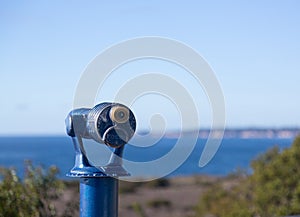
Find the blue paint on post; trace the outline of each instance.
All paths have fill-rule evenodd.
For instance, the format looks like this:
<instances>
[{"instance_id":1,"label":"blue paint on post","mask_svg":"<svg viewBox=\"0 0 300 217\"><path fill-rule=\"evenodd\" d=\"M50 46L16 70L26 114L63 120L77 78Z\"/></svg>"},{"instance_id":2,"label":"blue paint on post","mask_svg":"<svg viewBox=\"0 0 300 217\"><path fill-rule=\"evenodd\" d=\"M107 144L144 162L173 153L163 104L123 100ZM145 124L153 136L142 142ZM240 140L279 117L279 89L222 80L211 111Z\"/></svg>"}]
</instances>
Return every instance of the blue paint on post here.
<instances>
[{"instance_id":1,"label":"blue paint on post","mask_svg":"<svg viewBox=\"0 0 300 217\"><path fill-rule=\"evenodd\" d=\"M118 217L118 180L114 178L110 177L93 178L91 177L81 177L80 180L80 217Z\"/></svg>"},{"instance_id":2,"label":"blue paint on post","mask_svg":"<svg viewBox=\"0 0 300 217\"><path fill-rule=\"evenodd\" d=\"M131 110L124 105L116 103L101 103L92 108L80 108L72 110L68 115L66 119L66 129L67 133L72 139L76 154L74 166L66 176L80 178L80 217L118 217L118 179L112 177L128 176L130 175L122 166L122 156L125 144L130 140L134 133L136 128L136 120ZM109 162L103 166L97 166L91 165L87 157L84 149L83 138L88 139L92 139L99 143L103 143L115 149L110 158Z\"/></svg>"}]
</instances>

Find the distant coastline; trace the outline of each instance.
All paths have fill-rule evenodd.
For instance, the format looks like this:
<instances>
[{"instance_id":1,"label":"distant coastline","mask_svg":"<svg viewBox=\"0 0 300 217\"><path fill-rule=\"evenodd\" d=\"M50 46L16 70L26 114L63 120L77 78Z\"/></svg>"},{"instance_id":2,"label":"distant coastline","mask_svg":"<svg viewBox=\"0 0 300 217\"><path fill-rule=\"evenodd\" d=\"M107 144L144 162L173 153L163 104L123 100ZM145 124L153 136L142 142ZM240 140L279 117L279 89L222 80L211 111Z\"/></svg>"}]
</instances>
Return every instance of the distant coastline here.
<instances>
[{"instance_id":1,"label":"distant coastline","mask_svg":"<svg viewBox=\"0 0 300 217\"><path fill-rule=\"evenodd\" d=\"M300 128L280 128L276 129L268 128L245 128L241 129L227 128L224 132L223 138L227 138L256 139L260 139L258 138L267 139L273 139L277 138L288 139L292 139L300 135ZM186 136L193 135L197 135L198 133L198 138L204 138L202 139L208 138L209 135L212 131L209 129L200 129L198 132L193 130L189 131L186 131L182 132L182 135ZM181 135L180 134L179 132L167 132L164 137L171 138L177 138ZM221 137L223 131L219 129L217 129L213 131L212 137L219 138Z\"/></svg>"},{"instance_id":2,"label":"distant coastline","mask_svg":"<svg viewBox=\"0 0 300 217\"><path fill-rule=\"evenodd\" d=\"M223 130L219 129L212 130L208 128L205 128L197 130L185 130L181 131L177 130L170 131L166 131L162 137L161 133L157 131L151 132L150 136L154 137L175 138L179 138L181 135L186 136L193 136L197 135L201 139L207 139L210 133L214 133L212 135L213 138L221 138L228 139L232 138L249 139L293 139L298 136L300 136L300 127L270 128L260 128L251 127L247 128L227 128L224 130L224 134L222 137ZM0 131L0 138L18 138L16 137L25 138L48 138L69 137L65 134L3 134L2 135ZM137 133L140 135L146 135L150 133L149 131L142 130Z\"/></svg>"}]
</instances>

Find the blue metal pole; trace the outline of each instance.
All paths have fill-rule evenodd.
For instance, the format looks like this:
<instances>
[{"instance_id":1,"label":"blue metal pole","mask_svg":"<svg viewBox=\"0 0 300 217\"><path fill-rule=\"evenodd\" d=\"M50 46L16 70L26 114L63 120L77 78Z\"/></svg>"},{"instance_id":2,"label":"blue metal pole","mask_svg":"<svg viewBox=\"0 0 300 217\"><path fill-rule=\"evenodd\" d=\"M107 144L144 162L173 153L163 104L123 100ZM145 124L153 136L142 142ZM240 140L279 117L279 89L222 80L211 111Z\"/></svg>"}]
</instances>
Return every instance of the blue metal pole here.
<instances>
[{"instance_id":1,"label":"blue metal pole","mask_svg":"<svg viewBox=\"0 0 300 217\"><path fill-rule=\"evenodd\" d=\"M114 178L110 177L81 177L80 180L80 217L118 217L118 180Z\"/></svg>"},{"instance_id":2,"label":"blue metal pole","mask_svg":"<svg viewBox=\"0 0 300 217\"><path fill-rule=\"evenodd\" d=\"M80 178L80 217L118 217L118 181L117 177L130 175L122 166L122 157L124 146L134 134L136 127L136 123L134 115L126 106L115 103L101 103L91 109L83 108L75 109L69 113L66 119L66 130L68 135L72 137L76 155L75 160L75 165L67 175L70 177L76 177ZM99 143L103 143L114 148L114 150L108 163L104 166L95 166L90 163L85 151L83 143L83 138L88 139L92 139Z\"/></svg>"}]
</instances>

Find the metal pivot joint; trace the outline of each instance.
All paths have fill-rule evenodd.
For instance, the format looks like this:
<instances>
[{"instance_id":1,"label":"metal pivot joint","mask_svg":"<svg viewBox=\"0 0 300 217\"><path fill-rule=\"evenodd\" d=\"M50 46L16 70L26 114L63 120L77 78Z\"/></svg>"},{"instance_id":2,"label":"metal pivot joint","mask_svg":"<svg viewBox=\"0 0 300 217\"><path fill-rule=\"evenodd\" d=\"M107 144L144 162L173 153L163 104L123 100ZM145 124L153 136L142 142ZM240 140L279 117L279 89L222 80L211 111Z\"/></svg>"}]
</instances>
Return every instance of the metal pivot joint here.
<instances>
[{"instance_id":1,"label":"metal pivot joint","mask_svg":"<svg viewBox=\"0 0 300 217\"><path fill-rule=\"evenodd\" d=\"M118 192L118 180L115 178L122 176L127 176L130 174L122 167L122 157L125 144L132 138L136 129L136 120L131 110L124 105L117 103L110 103L106 102L97 105L92 108L81 108L72 110L68 115L66 119L66 129L67 133L72 139L75 150L75 165L67 175L68 177L80 177L80 216L111 217L117 216ZM114 152L112 153L109 161L106 165L98 166L92 165L89 160L84 149L83 143L83 139L91 139L97 142L114 148Z\"/></svg>"}]
</instances>

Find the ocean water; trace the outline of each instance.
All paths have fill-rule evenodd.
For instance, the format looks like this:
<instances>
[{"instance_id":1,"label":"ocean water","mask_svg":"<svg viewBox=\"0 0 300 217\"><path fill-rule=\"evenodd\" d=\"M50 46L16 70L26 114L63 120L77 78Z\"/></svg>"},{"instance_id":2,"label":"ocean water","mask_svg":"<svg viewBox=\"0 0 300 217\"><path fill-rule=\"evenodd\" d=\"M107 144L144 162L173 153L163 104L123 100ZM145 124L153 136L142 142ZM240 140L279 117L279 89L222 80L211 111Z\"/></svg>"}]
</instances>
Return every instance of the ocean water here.
<instances>
[{"instance_id":1,"label":"ocean water","mask_svg":"<svg viewBox=\"0 0 300 217\"><path fill-rule=\"evenodd\" d=\"M198 139L195 147L185 162L167 176L183 176L201 174L216 175L223 176L231 173L239 169L243 169L251 173L250 163L253 159L275 145L277 145L282 149L289 147L292 143L294 139L247 139L232 138L228 139L223 139L220 147L213 159L204 167L200 168L198 165L199 159L204 147L206 139ZM73 167L74 161L74 151L72 142L70 138L66 136L58 137L0 137L0 167L12 167L17 169L19 175L22 177L24 173L24 160L31 160L36 165L42 165L46 167L52 165L56 165L60 170L60 178L65 178L65 174ZM158 159L170 151L176 143L177 139L171 139L163 138L154 145L149 147L139 147L127 144L124 153L124 158L131 161L140 162L148 161ZM93 144L87 143L86 148L89 156L100 164L108 159L109 155L104 155L108 150L106 146L99 144ZM105 148L107 150L102 153L101 149ZM91 149L92 146L98 147L95 149ZM160 169L156 167L156 172ZM147 174L153 176L156 174Z\"/></svg>"}]
</instances>

